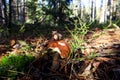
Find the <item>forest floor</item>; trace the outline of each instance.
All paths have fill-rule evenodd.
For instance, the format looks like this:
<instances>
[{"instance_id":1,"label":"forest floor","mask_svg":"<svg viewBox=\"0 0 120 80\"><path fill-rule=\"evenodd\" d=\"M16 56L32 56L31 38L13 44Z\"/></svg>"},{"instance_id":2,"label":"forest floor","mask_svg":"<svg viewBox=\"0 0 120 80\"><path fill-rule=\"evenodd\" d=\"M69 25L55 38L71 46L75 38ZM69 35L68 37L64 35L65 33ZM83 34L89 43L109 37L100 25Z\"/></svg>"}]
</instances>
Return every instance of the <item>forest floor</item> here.
<instances>
[{"instance_id":1,"label":"forest floor","mask_svg":"<svg viewBox=\"0 0 120 80\"><path fill-rule=\"evenodd\" d=\"M61 80L118 80L120 79L119 75L120 75L120 35L120 29L108 29L104 30L96 28L96 29L89 31L87 35L85 37L86 43L85 43L82 45L86 48L81 52L86 56L90 56L90 58L87 57L87 58L81 60L67 59L62 59L58 62L60 62L59 68L56 70L51 70L50 67L52 58L48 55L45 55L39 54L43 52L41 52L40 44L44 42L46 38L47 39L50 39L51 31L41 30L41 36L38 37L32 36L32 34L26 37L16 37L12 36L8 38L1 38L0 45L0 60L2 60L2 57L7 56L12 53L21 54L21 52L28 53L30 52L33 53L36 58L32 63L31 68L33 68L20 79L19 80ZM68 31L62 31L58 30L58 32L62 34L64 38L64 40L69 42L70 43L73 39L70 35ZM28 44L32 46L32 50L28 51L27 50L20 47L21 48L14 48L16 44L17 44L19 43L23 46ZM94 53L98 55L93 56L95 55L90 53Z\"/></svg>"}]
</instances>

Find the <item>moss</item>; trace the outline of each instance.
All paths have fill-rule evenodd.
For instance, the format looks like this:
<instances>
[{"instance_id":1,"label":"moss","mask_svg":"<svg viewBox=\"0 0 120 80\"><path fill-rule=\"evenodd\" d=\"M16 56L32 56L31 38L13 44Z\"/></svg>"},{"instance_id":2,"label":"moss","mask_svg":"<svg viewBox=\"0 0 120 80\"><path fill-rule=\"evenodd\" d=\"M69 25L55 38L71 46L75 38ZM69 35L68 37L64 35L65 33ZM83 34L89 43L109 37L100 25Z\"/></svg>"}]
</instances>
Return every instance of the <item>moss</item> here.
<instances>
[{"instance_id":1,"label":"moss","mask_svg":"<svg viewBox=\"0 0 120 80\"><path fill-rule=\"evenodd\" d=\"M19 75L24 75L24 73L25 73L29 70L29 66L31 62L35 59L33 56L29 55L26 56L22 55L10 55L8 56L4 56L1 61L0 64L0 76L5 77L9 77L14 78L18 76L18 75L21 76Z\"/></svg>"}]
</instances>

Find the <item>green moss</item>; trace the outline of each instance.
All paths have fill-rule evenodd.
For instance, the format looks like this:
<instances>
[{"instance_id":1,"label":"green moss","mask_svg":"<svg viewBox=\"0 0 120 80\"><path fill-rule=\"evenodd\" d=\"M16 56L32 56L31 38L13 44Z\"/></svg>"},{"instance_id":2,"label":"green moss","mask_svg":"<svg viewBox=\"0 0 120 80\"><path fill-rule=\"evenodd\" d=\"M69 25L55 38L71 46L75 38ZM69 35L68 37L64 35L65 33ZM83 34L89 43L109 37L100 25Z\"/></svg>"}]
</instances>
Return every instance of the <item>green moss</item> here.
<instances>
[{"instance_id":1,"label":"green moss","mask_svg":"<svg viewBox=\"0 0 120 80\"><path fill-rule=\"evenodd\" d=\"M19 75L20 77L20 75L24 75L24 73L25 73L29 70L29 66L31 62L35 59L33 56L29 55L26 56L22 55L11 55L7 56L4 56L1 61L0 64L0 76L5 77L9 77L14 78Z\"/></svg>"}]
</instances>

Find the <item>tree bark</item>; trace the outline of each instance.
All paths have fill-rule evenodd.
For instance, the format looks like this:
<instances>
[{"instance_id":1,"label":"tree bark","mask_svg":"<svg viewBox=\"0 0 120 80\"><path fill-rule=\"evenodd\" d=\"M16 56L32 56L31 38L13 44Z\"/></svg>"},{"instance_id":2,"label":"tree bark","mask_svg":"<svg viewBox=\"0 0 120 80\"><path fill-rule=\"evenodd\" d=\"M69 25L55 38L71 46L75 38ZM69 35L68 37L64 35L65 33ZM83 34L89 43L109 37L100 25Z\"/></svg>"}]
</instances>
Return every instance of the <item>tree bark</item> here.
<instances>
[{"instance_id":1,"label":"tree bark","mask_svg":"<svg viewBox=\"0 0 120 80\"><path fill-rule=\"evenodd\" d=\"M11 30L12 18L12 0L9 0L9 24L8 25L9 31L11 34Z\"/></svg>"},{"instance_id":2,"label":"tree bark","mask_svg":"<svg viewBox=\"0 0 120 80\"><path fill-rule=\"evenodd\" d=\"M4 8L4 12L5 24L8 25L8 21L7 10L6 0L2 0L3 2Z\"/></svg>"}]
</instances>

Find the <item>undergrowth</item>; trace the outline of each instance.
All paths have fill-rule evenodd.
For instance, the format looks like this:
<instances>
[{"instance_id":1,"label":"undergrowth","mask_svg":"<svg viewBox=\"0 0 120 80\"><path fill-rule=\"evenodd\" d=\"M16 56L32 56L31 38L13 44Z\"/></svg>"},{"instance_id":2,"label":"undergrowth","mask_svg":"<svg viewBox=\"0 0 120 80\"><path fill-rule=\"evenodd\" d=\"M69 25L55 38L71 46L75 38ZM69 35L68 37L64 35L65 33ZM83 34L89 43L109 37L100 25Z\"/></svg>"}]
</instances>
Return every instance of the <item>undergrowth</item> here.
<instances>
[{"instance_id":1,"label":"undergrowth","mask_svg":"<svg viewBox=\"0 0 120 80\"><path fill-rule=\"evenodd\" d=\"M73 39L73 41L71 43L71 52L73 56L74 54L76 50L76 49L80 49L81 50L85 48L82 46L85 42L86 42L84 38L85 38L85 36L89 30L89 26L93 23L92 22L88 24L82 21L82 19L81 21L79 17L77 17L77 20L74 20L74 24L75 28L73 30L69 30L67 27L67 29L70 33ZM79 52L80 52L80 51L79 50ZM81 59L80 58L80 60L81 60ZM83 60L83 59L82 58L82 60Z\"/></svg>"},{"instance_id":2,"label":"undergrowth","mask_svg":"<svg viewBox=\"0 0 120 80\"><path fill-rule=\"evenodd\" d=\"M2 57L2 59L0 63L0 76L2 79L6 79L10 78L10 80L16 80L17 77L20 76L18 77L25 75L28 70L29 70L29 66L31 63L35 58L33 56L29 55L8 55L10 56L6 56Z\"/></svg>"}]
</instances>

